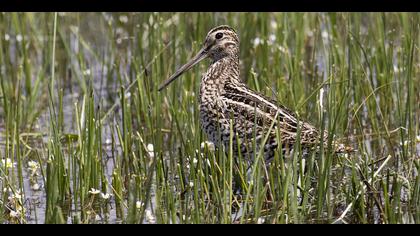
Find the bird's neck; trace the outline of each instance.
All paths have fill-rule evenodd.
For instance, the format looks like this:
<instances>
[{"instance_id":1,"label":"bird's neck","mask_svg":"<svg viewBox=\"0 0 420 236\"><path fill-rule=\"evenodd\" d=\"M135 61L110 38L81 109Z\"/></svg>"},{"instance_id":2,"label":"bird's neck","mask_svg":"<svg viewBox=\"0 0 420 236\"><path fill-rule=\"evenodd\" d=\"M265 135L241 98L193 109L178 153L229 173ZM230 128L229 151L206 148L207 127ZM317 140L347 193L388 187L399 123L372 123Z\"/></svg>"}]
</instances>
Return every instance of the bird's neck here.
<instances>
[{"instance_id":1,"label":"bird's neck","mask_svg":"<svg viewBox=\"0 0 420 236\"><path fill-rule=\"evenodd\" d=\"M228 81L239 80L239 58L235 53L234 55L230 55L220 59L212 62L212 63L203 77L202 80L203 85L222 84Z\"/></svg>"},{"instance_id":2,"label":"bird's neck","mask_svg":"<svg viewBox=\"0 0 420 236\"><path fill-rule=\"evenodd\" d=\"M203 75L200 86L200 99L212 99L216 98L222 94L227 83L240 83L239 76L239 57L230 57L228 56L213 62L210 66L205 74ZM215 101L207 101L211 103Z\"/></svg>"}]
</instances>

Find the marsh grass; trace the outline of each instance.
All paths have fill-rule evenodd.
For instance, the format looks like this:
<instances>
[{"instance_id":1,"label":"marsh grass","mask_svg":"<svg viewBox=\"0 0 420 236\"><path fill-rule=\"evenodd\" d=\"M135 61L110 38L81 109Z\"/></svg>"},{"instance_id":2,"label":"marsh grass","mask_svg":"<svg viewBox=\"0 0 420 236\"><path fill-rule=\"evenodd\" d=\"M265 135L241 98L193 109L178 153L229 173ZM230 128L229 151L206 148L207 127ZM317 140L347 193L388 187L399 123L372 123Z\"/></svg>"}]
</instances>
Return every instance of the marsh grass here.
<instances>
[{"instance_id":1,"label":"marsh grass","mask_svg":"<svg viewBox=\"0 0 420 236\"><path fill-rule=\"evenodd\" d=\"M420 152L420 91L419 15L413 13L94 13L1 13L0 18L0 159L0 223L420 223L420 198L419 158ZM296 112L300 117L327 131L329 140L319 151L303 158L298 144L292 156L277 155L267 167L259 154L250 167L241 155L233 160L232 146L214 149L200 129L198 114L198 82L208 63L201 63L159 94L156 87L198 50L208 30L218 24L229 24L238 31L241 41L241 76L250 87L276 99ZM357 150L353 153L338 155L332 153L333 136Z\"/></svg>"}]
</instances>

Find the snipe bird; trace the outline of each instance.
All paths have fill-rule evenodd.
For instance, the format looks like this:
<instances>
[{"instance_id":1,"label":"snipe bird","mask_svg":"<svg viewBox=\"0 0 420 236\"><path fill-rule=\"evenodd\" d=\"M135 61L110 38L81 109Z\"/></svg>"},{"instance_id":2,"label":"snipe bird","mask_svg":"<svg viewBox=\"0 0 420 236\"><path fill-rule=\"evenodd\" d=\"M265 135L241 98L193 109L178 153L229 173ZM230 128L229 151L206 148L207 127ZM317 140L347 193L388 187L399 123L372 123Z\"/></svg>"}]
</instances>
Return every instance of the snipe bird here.
<instances>
[{"instance_id":1,"label":"snipe bird","mask_svg":"<svg viewBox=\"0 0 420 236\"><path fill-rule=\"evenodd\" d=\"M296 143L300 134L301 149L312 148L320 143L320 132L312 125L297 118L296 114L284 106L272 99L248 88L240 79L239 56L239 38L234 29L227 25L223 25L214 28L209 31L204 42L203 46L196 56L180 68L157 89L160 91L195 65L204 59L211 58L211 64L201 79L199 98L201 127L207 134L210 140L216 145L221 144L229 147L231 131L231 120L233 129L233 152L236 156L239 152L245 158L252 158L263 148L264 157L267 162L273 159L276 150L286 151L292 150ZM322 139L326 142L327 138L326 132ZM262 143L267 135L267 142Z\"/></svg>"}]
</instances>

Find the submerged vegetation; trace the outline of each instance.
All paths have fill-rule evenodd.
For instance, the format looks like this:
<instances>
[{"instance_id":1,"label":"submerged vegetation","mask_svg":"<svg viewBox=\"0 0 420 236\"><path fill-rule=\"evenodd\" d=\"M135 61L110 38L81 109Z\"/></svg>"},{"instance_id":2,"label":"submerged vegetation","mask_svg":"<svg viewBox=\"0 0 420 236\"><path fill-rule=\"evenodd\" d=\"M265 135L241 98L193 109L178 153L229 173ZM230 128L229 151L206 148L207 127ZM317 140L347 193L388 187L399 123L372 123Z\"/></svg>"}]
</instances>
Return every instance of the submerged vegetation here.
<instances>
[{"instance_id":1,"label":"submerged vegetation","mask_svg":"<svg viewBox=\"0 0 420 236\"><path fill-rule=\"evenodd\" d=\"M0 13L0 101L0 223L420 223L420 15L416 13ZM325 151L302 159L297 151L293 157L277 158L266 170L262 162L256 161L249 171L244 162L232 160L229 150L215 149L201 130L198 117L198 89L200 77L208 64L202 63L161 92L157 91L159 84L198 51L208 30L219 24L229 24L235 28L241 40L241 77L252 88L277 100L317 127L357 150L353 154L333 155L326 146Z\"/></svg>"}]
</instances>

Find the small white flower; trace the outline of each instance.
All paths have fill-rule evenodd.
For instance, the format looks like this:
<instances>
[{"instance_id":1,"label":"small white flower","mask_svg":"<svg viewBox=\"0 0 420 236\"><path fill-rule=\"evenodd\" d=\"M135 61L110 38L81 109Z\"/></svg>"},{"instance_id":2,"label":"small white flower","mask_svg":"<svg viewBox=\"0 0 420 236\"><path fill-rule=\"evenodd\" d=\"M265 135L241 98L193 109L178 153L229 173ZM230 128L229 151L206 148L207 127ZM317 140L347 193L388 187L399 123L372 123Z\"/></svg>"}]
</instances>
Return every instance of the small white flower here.
<instances>
[{"instance_id":1,"label":"small white flower","mask_svg":"<svg viewBox=\"0 0 420 236\"><path fill-rule=\"evenodd\" d=\"M4 39L6 40L4 41L9 41L10 39L10 35L9 34L5 34Z\"/></svg>"},{"instance_id":2,"label":"small white flower","mask_svg":"<svg viewBox=\"0 0 420 236\"><path fill-rule=\"evenodd\" d=\"M276 40L276 35L274 34L270 34L268 44L269 42L269 45L275 44L274 43Z\"/></svg>"},{"instance_id":3,"label":"small white flower","mask_svg":"<svg viewBox=\"0 0 420 236\"><path fill-rule=\"evenodd\" d=\"M128 21L128 17L126 15L123 15L119 16L119 18L120 22L125 23L129 22Z\"/></svg>"},{"instance_id":4,"label":"small white flower","mask_svg":"<svg viewBox=\"0 0 420 236\"><path fill-rule=\"evenodd\" d=\"M90 188L92 189L88 191L89 193L93 195L97 195L97 194L101 193L101 191L93 188Z\"/></svg>"},{"instance_id":5,"label":"small white flower","mask_svg":"<svg viewBox=\"0 0 420 236\"><path fill-rule=\"evenodd\" d=\"M270 24L272 29L277 29L278 26L276 21L271 21Z\"/></svg>"},{"instance_id":6,"label":"small white flower","mask_svg":"<svg viewBox=\"0 0 420 236\"><path fill-rule=\"evenodd\" d=\"M15 163L12 162L10 158L5 158L7 159L2 159L1 162L1 166L7 168L11 168L13 167Z\"/></svg>"},{"instance_id":7,"label":"small white flower","mask_svg":"<svg viewBox=\"0 0 420 236\"><path fill-rule=\"evenodd\" d=\"M31 173L32 176L36 174L37 170L41 167L40 166L37 162L33 161L29 161L28 164L28 169Z\"/></svg>"},{"instance_id":8,"label":"small white flower","mask_svg":"<svg viewBox=\"0 0 420 236\"><path fill-rule=\"evenodd\" d=\"M105 140L105 144L108 145L110 145L112 142L112 140L108 138Z\"/></svg>"},{"instance_id":9,"label":"small white flower","mask_svg":"<svg viewBox=\"0 0 420 236\"><path fill-rule=\"evenodd\" d=\"M100 221L101 219L101 218L99 215L95 215L95 221Z\"/></svg>"},{"instance_id":10,"label":"small white flower","mask_svg":"<svg viewBox=\"0 0 420 236\"><path fill-rule=\"evenodd\" d=\"M40 187L38 183L34 183L36 184L31 185L31 189L35 191L41 190L40 189Z\"/></svg>"},{"instance_id":11,"label":"small white flower","mask_svg":"<svg viewBox=\"0 0 420 236\"><path fill-rule=\"evenodd\" d=\"M328 32L324 30L325 31L322 31L321 35L324 40L329 38L329 36Z\"/></svg>"},{"instance_id":12,"label":"small white flower","mask_svg":"<svg viewBox=\"0 0 420 236\"><path fill-rule=\"evenodd\" d=\"M112 195L112 194L107 193L103 194L105 193L100 193L101 197L106 200L110 198Z\"/></svg>"},{"instance_id":13,"label":"small white flower","mask_svg":"<svg viewBox=\"0 0 420 236\"><path fill-rule=\"evenodd\" d=\"M277 46L279 47L277 47L279 51L286 54L287 52L288 54L288 50L284 47L280 45Z\"/></svg>"},{"instance_id":14,"label":"small white flower","mask_svg":"<svg viewBox=\"0 0 420 236\"><path fill-rule=\"evenodd\" d=\"M148 154L152 159L154 156L154 148L153 144L148 144L147 147Z\"/></svg>"},{"instance_id":15,"label":"small white flower","mask_svg":"<svg viewBox=\"0 0 420 236\"><path fill-rule=\"evenodd\" d=\"M148 152L153 152L154 151L154 147L153 144L148 144L147 147Z\"/></svg>"},{"instance_id":16,"label":"small white flower","mask_svg":"<svg viewBox=\"0 0 420 236\"><path fill-rule=\"evenodd\" d=\"M144 205L144 203L140 201L136 201L136 207L137 209L141 209Z\"/></svg>"},{"instance_id":17,"label":"small white flower","mask_svg":"<svg viewBox=\"0 0 420 236\"><path fill-rule=\"evenodd\" d=\"M23 36L19 34L16 36L16 38L17 42L21 42L23 40Z\"/></svg>"},{"instance_id":18,"label":"small white flower","mask_svg":"<svg viewBox=\"0 0 420 236\"><path fill-rule=\"evenodd\" d=\"M254 39L253 44L254 48L255 48L261 44L262 44L262 40L258 37Z\"/></svg>"},{"instance_id":19,"label":"small white flower","mask_svg":"<svg viewBox=\"0 0 420 236\"><path fill-rule=\"evenodd\" d=\"M259 219L258 217L257 224L263 224L265 221L265 219L261 217Z\"/></svg>"},{"instance_id":20,"label":"small white flower","mask_svg":"<svg viewBox=\"0 0 420 236\"><path fill-rule=\"evenodd\" d=\"M83 71L83 75L88 76L91 74L91 70L89 69L87 69Z\"/></svg>"},{"instance_id":21,"label":"small white flower","mask_svg":"<svg viewBox=\"0 0 420 236\"><path fill-rule=\"evenodd\" d=\"M28 166L32 169L38 169L39 168L39 164L37 162L33 161L29 161L28 164Z\"/></svg>"},{"instance_id":22,"label":"small white flower","mask_svg":"<svg viewBox=\"0 0 420 236\"><path fill-rule=\"evenodd\" d=\"M193 158L193 164L197 164L198 162L197 158Z\"/></svg>"},{"instance_id":23,"label":"small white flower","mask_svg":"<svg viewBox=\"0 0 420 236\"><path fill-rule=\"evenodd\" d=\"M209 151L215 151L215 147L214 143L207 141L203 142L200 144L200 146L202 150L206 147L207 147Z\"/></svg>"},{"instance_id":24,"label":"small white flower","mask_svg":"<svg viewBox=\"0 0 420 236\"><path fill-rule=\"evenodd\" d=\"M192 188L194 186L194 182L190 181L192 182L189 182L189 186Z\"/></svg>"}]
</instances>

